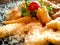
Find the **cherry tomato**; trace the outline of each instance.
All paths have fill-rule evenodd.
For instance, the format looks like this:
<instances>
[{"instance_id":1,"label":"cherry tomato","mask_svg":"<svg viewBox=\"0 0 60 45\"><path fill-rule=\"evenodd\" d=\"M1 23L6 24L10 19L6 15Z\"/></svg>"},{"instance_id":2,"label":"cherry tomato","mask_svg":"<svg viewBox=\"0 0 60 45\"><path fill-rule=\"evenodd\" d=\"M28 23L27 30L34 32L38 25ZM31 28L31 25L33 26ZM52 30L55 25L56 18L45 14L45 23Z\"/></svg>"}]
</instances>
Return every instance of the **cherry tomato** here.
<instances>
[{"instance_id":1,"label":"cherry tomato","mask_svg":"<svg viewBox=\"0 0 60 45\"><path fill-rule=\"evenodd\" d=\"M36 2L31 2L28 7L28 11L29 9L30 13L33 13L35 9L36 10L41 6Z\"/></svg>"}]
</instances>

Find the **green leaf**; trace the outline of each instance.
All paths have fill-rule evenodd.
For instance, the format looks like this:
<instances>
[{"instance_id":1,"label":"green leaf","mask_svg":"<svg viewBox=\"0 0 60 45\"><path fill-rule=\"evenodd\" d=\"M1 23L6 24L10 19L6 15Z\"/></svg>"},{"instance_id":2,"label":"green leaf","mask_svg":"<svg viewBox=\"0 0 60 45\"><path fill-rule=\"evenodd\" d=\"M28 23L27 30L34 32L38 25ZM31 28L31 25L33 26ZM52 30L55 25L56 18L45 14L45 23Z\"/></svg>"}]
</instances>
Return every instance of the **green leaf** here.
<instances>
[{"instance_id":1,"label":"green leaf","mask_svg":"<svg viewBox=\"0 0 60 45\"><path fill-rule=\"evenodd\" d=\"M28 9L28 1L30 0L24 0L26 5L26 8L22 8L22 16L30 16L30 11Z\"/></svg>"},{"instance_id":2,"label":"green leaf","mask_svg":"<svg viewBox=\"0 0 60 45\"><path fill-rule=\"evenodd\" d=\"M46 6L46 10L47 9L49 13L52 11L52 7L50 6Z\"/></svg>"},{"instance_id":3,"label":"green leaf","mask_svg":"<svg viewBox=\"0 0 60 45\"><path fill-rule=\"evenodd\" d=\"M52 6L48 6L45 4L44 4L42 0L40 2L41 7L42 7L46 6L46 10L47 9L49 13L51 12L53 7Z\"/></svg>"},{"instance_id":4,"label":"green leaf","mask_svg":"<svg viewBox=\"0 0 60 45\"><path fill-rule=\"evenodd\" d=\"M32 17L36 17L37 10L35 10L31 15Z\"/></svg>"},{"instance_id":5,"label":"green leaf","mask_svg":"<svg viewBox=\"0 0 60 45\"><path fill-rule=\"evenodd\" d=\"M44 6L45 5L42 0L39 2L41 6Z\"/></svg>"},{"instance_id":6,"label":"green leaf","mask_svg":"<svg viewBox=\"0 0 60 45\"><path fill-rule=\"evenodd\" d=\"M41 6L43 5L43 1L42 0L39 2Z\"/></svg>"},{"instance_id":7,"label":"green leaf","mask_svg":"<svg viewBox=\"0 0 60 45\"><path fill-rule=\"evenodd\" d=\"M22 7L21 6L22 13L26 12L26 8Z\"/></svg>"},{"instance_id":8,"label":"green leaf","mask_svg":"<svg viewBox=\"0 0 60 45\"><path fill-rule=\"evenodd\" d=\"M30 16L30 11L28 10L25 11L27 12L22 13L24 17L25 16Z\"/></svg>"}]
</instances>

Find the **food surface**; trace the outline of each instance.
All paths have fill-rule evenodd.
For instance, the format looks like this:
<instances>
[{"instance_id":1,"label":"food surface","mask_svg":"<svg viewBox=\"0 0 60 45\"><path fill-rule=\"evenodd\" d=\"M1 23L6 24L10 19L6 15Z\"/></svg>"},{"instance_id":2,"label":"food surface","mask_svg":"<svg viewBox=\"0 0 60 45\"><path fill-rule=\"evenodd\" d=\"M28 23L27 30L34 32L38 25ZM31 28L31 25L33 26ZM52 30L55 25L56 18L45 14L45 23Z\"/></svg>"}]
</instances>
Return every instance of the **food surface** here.
<instances>
[{"instance_id":1,"label":"food surface","mask_svg":"<svg viewBox=\"0 0 60 45\"><path fill-rule=\"evenodd\" d=\"M44 0L31 1L29 0L24 0L24 1L20 3L20 1L18 5L19 6L14 7L8 11L7 12L6 17L5 15L4 21L2 21L3 26L0 26L0 45L60 45L60 7L57 2L55 3L56 2L52 3L52 1Z\"/></svg>"}]
</instances>

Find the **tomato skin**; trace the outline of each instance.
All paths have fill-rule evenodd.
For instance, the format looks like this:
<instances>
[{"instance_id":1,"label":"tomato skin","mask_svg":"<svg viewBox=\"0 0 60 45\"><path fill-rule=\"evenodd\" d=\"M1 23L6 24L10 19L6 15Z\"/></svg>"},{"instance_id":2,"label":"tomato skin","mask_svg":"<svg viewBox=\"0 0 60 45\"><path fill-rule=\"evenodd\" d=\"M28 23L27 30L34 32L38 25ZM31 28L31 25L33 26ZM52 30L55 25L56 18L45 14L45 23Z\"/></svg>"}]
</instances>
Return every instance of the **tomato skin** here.
<instances>
[{"instance_id":1,"label":"tomato skin","mask_svg":"<svg viewBox=\"0 0 60 45\"><path fill-rule=\"evenodd\" d=\"M28 9L30 12L31 13L35 12L33 11L35 10L39 10L37 9L41 6L36 2L31 2L28 7Z\"/></svg>"}]
</instances>

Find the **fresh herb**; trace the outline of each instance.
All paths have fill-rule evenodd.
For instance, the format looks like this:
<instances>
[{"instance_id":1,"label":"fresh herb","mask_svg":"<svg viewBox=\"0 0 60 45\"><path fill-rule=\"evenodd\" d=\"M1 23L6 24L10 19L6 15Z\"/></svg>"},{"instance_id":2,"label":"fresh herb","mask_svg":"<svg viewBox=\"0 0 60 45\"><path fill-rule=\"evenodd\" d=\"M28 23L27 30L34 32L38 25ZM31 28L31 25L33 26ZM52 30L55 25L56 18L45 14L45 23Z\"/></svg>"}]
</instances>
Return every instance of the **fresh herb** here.
<instances>
[{"instance_id":1,"label":"fresh herb","mask_svg":"<svg viewBox=\"0 0 60 45\"><path fill-rule=\"evenodd\" d=\"M46 10L47 9L49 13L52 11L52 7L50 6L46 6Z\"/></svg>"},{"instance_id":2,"label":"fresh herb","mask_svg":"<svg viewBox=\"0 0 60 45\"><path fill-rule=\"evenodd\" d=\"M23 16L30 16L30 11L29 10L25 10L27 11L23 13Z\"/></svg>"},{"instance_id":3,"label":"fresh herb","mask_svg":"<svg viewBox=\"0 0 60 45\"><path fill-rule=\"evenodd\" d=\"M41 6L46 6L43 2L42 0L39 2Z\"/></svg>"},{"instance_id":4,"label":"fresh herb","mask_svg":"<svg viewBox=\"0 0 60 45\"><path fill-rule=\"evenodd\" d=\"M22 13L26 12L26 8L22 7L21 6Z\"/></svg>"},{"instance_id":5,"label":"fresh herb","mask_svg":"<svg viewBox=\"0 0 60 45\"><path fill-rule=\"evenodd\" d=\"M35 10L31 15L32 17L36 17L37 10Z\"/></svg>"},{"instance_id":6,"label":"fresh herb","mask_svg":"<svg viewBox=\"0 0 60 45\"><path fill-rule=\"evenodd\" d=\"M26 8L28 8L28 0L24 0L26 5Z\"/></svg>"},{"instance_id":7,"label":"fresh herb","mask_svg":"<svg viewBox=\"0 0 60 45\"><path fill-rule=\"evenodd\" d=\"M51 12L53 7L52 6L48 6L45 4L44 4L42 0L40 2L41 7L42 7L46 6L46 10L47 9L49 13Z\"/></svg>"},{"instance_id":8,"label":"fresh herb","mask_svg":"<svg viewBox=\"0 0 60 45\"><path fill-rule=\"evenodd\" d=\"M28 10L28 0L25 0L26 8L25 8L25 11L22 9L22 14L23 16L30 16L30 11ZM24 11L24 12L23 11Z\"/></svg>"}]
</instances>

